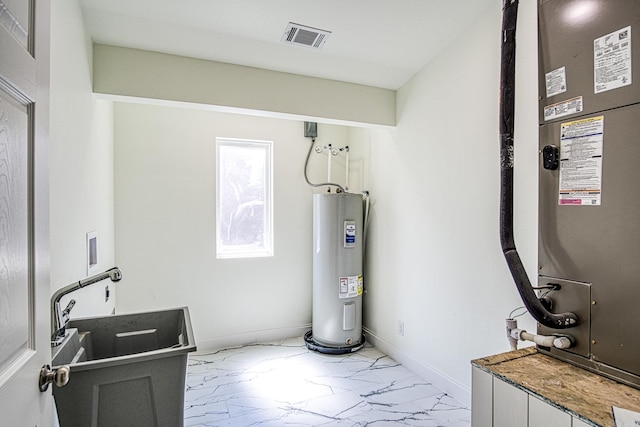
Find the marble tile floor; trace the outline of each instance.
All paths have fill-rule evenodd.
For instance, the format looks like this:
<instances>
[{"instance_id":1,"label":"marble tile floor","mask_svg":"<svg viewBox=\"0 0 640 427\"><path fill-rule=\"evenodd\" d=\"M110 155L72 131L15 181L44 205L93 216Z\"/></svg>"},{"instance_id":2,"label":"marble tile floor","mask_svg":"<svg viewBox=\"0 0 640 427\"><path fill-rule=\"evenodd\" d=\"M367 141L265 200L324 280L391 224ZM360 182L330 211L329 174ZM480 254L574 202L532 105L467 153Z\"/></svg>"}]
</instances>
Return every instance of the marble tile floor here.
<instances>
[{"instance_id":1,"label":"marble tile floor","mask_svg":"<svg viewBox=\"0 0 640 427\"><path fill-rule=\"evenodd\" d=\"M327 355L308 350L302 337L280 341L221 350L212 353L190 355L185 400L185 426L261 426L351 426L470 426L470 410L428 382L418 377L407 369L369 344L357 352L346 355Z\"/></svg>"}]
</instances>

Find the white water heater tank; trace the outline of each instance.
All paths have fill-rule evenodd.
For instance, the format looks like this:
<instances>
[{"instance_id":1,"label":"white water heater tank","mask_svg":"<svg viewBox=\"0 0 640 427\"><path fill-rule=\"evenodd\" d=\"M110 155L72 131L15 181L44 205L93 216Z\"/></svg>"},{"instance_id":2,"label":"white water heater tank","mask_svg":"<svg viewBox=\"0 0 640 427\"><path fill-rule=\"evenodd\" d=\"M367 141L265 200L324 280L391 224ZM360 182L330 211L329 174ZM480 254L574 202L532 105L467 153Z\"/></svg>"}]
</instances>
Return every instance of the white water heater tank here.
<instances>
[{"instance_id":1,"label":"white water heater tank","mask_svg":"<svg viewBox=\"0 0 640 427\"><path fill-rule=\"evenodd\" d=\"M349 193L328 193L313 195L313 293L312 336L315 343L328 347L344 347L355 346L361 343L362 337L363 252L363 200L361 195Z\"/></svg>"}]
</instances>

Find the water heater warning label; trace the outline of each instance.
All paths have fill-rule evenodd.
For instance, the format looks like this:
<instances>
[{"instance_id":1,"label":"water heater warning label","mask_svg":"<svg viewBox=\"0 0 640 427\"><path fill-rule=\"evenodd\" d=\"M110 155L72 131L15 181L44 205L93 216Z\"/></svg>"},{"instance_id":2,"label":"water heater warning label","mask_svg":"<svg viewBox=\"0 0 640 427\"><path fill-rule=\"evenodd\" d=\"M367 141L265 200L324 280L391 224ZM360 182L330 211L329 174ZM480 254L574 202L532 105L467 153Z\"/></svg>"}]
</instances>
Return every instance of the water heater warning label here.
<instances>
[{"instance_id":1,"label":"water heater warning label","mask_svg":"<svg viewBox=\"0 0 640 427\"><path fill-rule=\"evenodd\" d=\"M601 204L602 172L603 137L604 116L598 116L561 124L561 135L559 185L559 205L585 205L596 206Z\"/></svg>"},{"instance_id":2,"label":"water heater warning label","mask_svg":"<svg viewBox=\"0 0 640 427\"><path fill-rule=\"evenodd\" d=\"M356 297L362 295L363 291L363 275L359 275L355 276L341 277L339 279L339 298L351 298Z\"/></svg>"}]
</instances>

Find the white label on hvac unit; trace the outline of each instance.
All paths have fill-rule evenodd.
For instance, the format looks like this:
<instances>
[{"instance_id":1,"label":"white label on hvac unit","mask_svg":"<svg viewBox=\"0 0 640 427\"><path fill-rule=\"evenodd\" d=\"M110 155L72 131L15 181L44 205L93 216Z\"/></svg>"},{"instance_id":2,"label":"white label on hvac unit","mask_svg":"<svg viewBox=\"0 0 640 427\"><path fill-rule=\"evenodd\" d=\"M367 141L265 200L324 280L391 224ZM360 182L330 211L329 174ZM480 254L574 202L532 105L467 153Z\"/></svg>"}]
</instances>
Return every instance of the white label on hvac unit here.
<instances>
[{"instance_id":1,"label":"white label on hvac unit","mask_svg":"<svg viewBox=\"0 0 640 427\"><path fill-rule=\"evenodd\" d=\"M344 248L354 248L356 245L356 221L345 220L344 223Z\"/></svg>"},{"instance_id":2,"label":"white label on hvac unit","mask_svg":"<svg viewBox=\"0 0 640 427\"><path fill-rule=\"evenodd\" d=\"M594 93L599 93L632 84L631 43L631 28L630 26L594 40Z\"/></svg>"},{"instance_id":3,"label":"white label on hvac unit","mask_svg":"<svg viewBox=\"0 0 640 427\"><path fill-rule=\"evenodd\" d=\"M598 116L561 124L561 137L558 205L588 205L595 206L601 204L602 171L603 139L604 116Z\"/></svg>"},{"instance_id":4,"label":"white label on hvac unit","mask_svg":"<svg viewBox=\"0 0 640 427\"><path fill-rule=\"evenodd\" d=\"M580 96L573 98L544 107L544 120L546 121L581 112L583 111L583 99L582 96Z\"/></svg>"},{"instance_id":5,"label":"white label on hvac unit","mask_svg":"<svg viewBox=\"0 0 640 427\"><path fill-rule=\"evenodd\" d=\"M363 275L359 275L355 276L341 277L339 279L339 298L351 298L356 297L362 295L363 291Z\"/></svg>"},{"instance_id":6,"label":"white label on hvac unit","mask_svg":"<svg viewBox=\"0 0 640 427\"><path fill-rule=\"evenodd\" d=\"M546 86L546 94L547 98L556 95L566 92L567 88L565 66L552 71L545 74Z\"/></svg>"}]
</instances>

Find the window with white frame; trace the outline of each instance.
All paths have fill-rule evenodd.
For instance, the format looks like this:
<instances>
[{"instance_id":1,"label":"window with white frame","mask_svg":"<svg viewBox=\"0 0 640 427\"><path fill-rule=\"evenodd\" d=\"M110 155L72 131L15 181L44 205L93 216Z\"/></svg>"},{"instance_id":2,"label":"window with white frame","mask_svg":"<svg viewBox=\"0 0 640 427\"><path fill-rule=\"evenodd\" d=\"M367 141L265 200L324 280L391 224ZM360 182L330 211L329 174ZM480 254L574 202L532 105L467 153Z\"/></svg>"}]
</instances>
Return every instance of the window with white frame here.
<instances>
[{"instance_id":1,"label":"window with white frame","mask_svg":"<svg viewBox=\"0 0 640 427\"><path fill-rule=\"evenodd\" d=\"M273 257L272 156L272 141L245 140L225 138L216 138L216 194L217 204L216 208L217 238L216 252L217 258Z\"/></svg>"}]
</instances>

